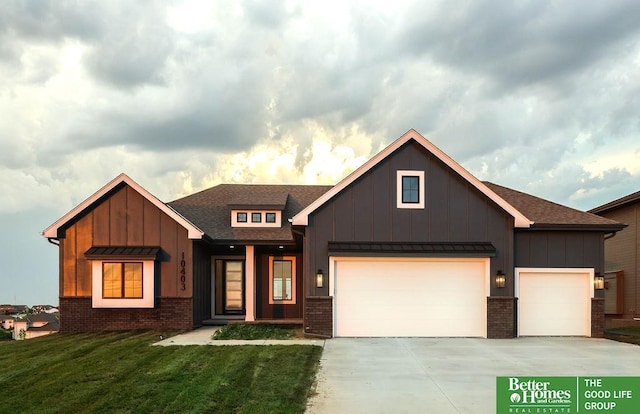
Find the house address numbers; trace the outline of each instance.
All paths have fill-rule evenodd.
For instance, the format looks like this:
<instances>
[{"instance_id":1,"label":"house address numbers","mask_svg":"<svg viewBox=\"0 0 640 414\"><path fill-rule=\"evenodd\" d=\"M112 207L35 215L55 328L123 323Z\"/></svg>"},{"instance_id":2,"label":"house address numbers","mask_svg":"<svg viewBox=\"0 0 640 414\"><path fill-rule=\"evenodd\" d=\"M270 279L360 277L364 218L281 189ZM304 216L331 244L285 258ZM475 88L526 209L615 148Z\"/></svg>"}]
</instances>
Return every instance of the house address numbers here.
<instances>
[{"instance_id":1,"label":"house address numbers","mask_svg":"<svg viewBox=\"0 0 640 414\"><path fill-rule=\"evenodd\" d=\"M183 251L181 257L179 275L180 273L180 290L185 291L186 289L186 267L185 254Z\"/></svg>"}]
</instances>

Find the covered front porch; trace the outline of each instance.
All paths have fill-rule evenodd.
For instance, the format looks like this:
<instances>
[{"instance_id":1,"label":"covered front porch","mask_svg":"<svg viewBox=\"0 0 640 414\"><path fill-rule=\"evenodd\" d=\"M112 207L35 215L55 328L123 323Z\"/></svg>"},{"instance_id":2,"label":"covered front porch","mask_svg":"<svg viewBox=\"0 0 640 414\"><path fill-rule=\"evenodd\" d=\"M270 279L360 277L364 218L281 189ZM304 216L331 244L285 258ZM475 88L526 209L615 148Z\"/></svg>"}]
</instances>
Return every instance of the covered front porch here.
<instances>
[{"instance_id":1,"label":"covered front porch","mask_svg":"<svg viewBox=\"0 0 640 414\"><path fill-rule=\"evenodd\" d=\"M303 319L302 304L303 297L302 254L297 250L295 245L247 245L218 246L211 254L211 265L210 288L207 300L210 305L210 313L202 319L201 325L222 325L241 322L256 323L263 322L289 324L302 324Z\"/></svg>"}]
</instances>

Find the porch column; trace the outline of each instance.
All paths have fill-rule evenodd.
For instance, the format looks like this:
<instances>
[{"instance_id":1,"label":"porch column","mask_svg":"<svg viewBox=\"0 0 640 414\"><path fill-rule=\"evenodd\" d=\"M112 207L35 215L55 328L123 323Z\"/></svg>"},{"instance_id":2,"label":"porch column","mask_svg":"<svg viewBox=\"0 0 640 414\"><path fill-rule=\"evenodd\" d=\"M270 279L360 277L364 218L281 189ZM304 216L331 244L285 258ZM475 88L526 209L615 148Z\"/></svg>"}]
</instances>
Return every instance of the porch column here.
<instances>
[{"instance_id":1,"label":"porch column","mask_svg":"<svg viewBox=\"0 0 640 414\"><path fill-rule=\"evenodd\" d=\"M254 246L247 245L245 249L246 250L245 265L245 321L255 321L255 269Z\"/></svg>"}]
</instances>

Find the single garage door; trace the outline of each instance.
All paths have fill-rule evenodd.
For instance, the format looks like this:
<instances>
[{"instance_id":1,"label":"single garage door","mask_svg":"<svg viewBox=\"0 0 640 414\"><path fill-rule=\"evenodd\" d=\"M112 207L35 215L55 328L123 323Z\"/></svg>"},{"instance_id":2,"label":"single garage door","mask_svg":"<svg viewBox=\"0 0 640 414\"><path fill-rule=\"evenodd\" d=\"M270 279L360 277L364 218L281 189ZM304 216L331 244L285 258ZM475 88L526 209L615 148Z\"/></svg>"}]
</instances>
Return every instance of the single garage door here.
<instances>
[{"instance_id":1,"label":"single garage door","mask_svg":"<svg viewBox=\"0 0 640 414\"><path fill-rule=\"evenodd\" d=\"M518 296L518 328L520 336L590 336L591 328L591 298L593 294L593 272L588 269L516 269Z\"/></svg>"},{"instance_id":2,"label":"single garage door","mask_svg":"<svg viewBox=\"0 0 640 414\"><path fill-rule=\"evenodd\" d=\"M334 299L334 328L336 336L367 337L486 337L486 302L489 290L489 259L350 258L332 258L334 273L332 278Z\"/></svg>"}]
</instances>

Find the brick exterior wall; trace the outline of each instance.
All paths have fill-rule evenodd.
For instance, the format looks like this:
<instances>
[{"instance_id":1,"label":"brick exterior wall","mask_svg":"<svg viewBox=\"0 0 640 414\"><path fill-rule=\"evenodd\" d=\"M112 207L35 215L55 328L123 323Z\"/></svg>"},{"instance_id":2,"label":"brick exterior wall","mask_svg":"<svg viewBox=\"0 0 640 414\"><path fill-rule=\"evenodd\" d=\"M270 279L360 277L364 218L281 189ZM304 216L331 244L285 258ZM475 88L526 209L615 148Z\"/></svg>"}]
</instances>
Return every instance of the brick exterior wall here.
<instances>
[{"instance_id":1,"label":"brick exterior wall","mask_svg":"<svg viewBox=\"0 0 640 414\"><path fill-rule=\"evenodd\" d=\"M314 296L305 298L304 321L304 335L324 337L331 338L333 331L333 298L329 296Z\"/></svg>"},{"instance_id":2,"label":"brick exterior wall","mask_svg":"<svg viewBox=\"0 0 640 414\"><path fill-rule=\"evenodd\" d=\"M511 297L487 297L487 338L493 338L497 339L502 338L514 338L514 316L515 298Z\"/></svg>"},{"instance_id":3,"label":"brick exterior wall","mask_svg":"<svg viewBox=\"0 0 640 414\"><path fill-rule=\"evenodd\" d=\"M152 309L109 309L105 308L95 309L91 307L91 297L75 298L60 298L59 308L60 316L60 332L80 332L145 329L166 329L189 330L194 328L192 312L192 298L164 298L156 299L157 307Z\"/></svg>"},{"instance_id":4,"label":"brick exterior wall","mask_svg":"<svg viewBox=\"0 0 640 414\"><path fill-rule=\"evenodd\" d=\"M604 298L591 298L591 337L596 338L602 338L604 335L605 315L604 312Z\"/></svg>"}]
</instances>

